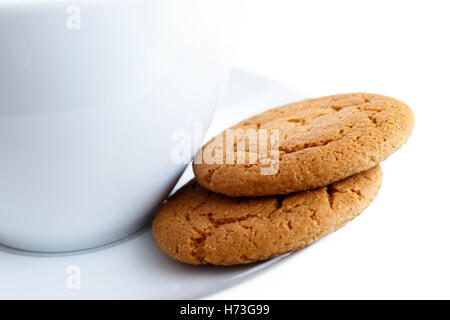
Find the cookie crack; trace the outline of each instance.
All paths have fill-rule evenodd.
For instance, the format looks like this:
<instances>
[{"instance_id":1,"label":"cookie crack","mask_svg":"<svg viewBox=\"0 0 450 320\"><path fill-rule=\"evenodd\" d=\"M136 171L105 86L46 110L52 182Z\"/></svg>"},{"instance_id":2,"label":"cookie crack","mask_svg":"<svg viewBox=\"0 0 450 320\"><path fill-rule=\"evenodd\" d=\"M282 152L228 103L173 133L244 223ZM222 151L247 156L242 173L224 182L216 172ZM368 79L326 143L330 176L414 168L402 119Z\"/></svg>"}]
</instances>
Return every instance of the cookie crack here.
<instances>
[{"instance_id":1,"label":"cookie crack","mask_svg":"<svg viewBox=\"0 0 450 320\"><path fill-rule=\"evenodd\" d=\"M197 205L192 208L191 207L188 213L187 213L185 217L188 222L190 223L190 217L191 213L192 213L196 211L201 207L208 203L208 200L204 200L199 204Z\"/></svg>"},{"instance_id":2,"label":"cookie crack","mask_svg":"<svg viewBox=\"0 0 450 320\"><path fill-rule=\"evenodd\" d=\"M212 183L211 182L213 178L213 177L216 172L220 167L220 165L216 165L214 168L210 169L208 169L208 173L205 176L205 181L206 181L208 185Z\"/></svg>"},{"instance_id":3,"label":"cookie crack","mask_svg":"<svg viewBox=\"0 0 450 320\"><path fill-rule=\"evenodd\" d=\"M357 195L359 200L361 200L365 197L364 196L360 190L355 189L351 188L353 189L350 189L350 193L351 192Z\"/></svg>"},{"instance_id":4,"label":"cookie crack","mask_svg":"<svg viewBox=\"0 0 450 320\"><path fill-rule=\"evenodd\" d=\"M240 223L254 218L260 218L263 216L256 214L247 214L243 216L238 217L218 218L214 218L214 216L212 212L210 212L206 214L202 214L202 216L206 216L207 218L214 227L217 228L224 225L236 223ZM276 199L277 199L277 203L274 210L267 214L267 218L270 218L274 213L283 208L283 202L285 198L285 197L281 196L277 196Z\"/></svg>"},{"instance_id":5,"label":"cookie crack","mask_svg":"<svg viewBox=\"0 0 450 320\"><path fill-rule=\"evenodd\" d=\"M203 264L205 261L205 256L201 251L202 248L209 235L205 231L201 230L196 227L191 223L190 224L191 226L195 232L199 235L198 237L192 236L190 237L190 241L193 246L190 251L190 253L191 257L198 261L199 263Z\"/></svg>"},{"instance_id":6,"label":"cookie crack","mask_svg":"<svg viewBox=\"0 0 450 320\"><path fill-rule=\"evenodd\" d=\"M310 148L324 147L334 142L337 142L347 137L347 132L354 127L356 123L352 123L352 124L342 127L339 132L339 136L312 142L308 142L291 146L279 146L279 159L281 160L285 155L309 149ZM377 127L381 125L376 115L383 111L375 106L366 106L362 109L361 105L353 105L349 106L339 107L339 111L349 108L358 108L362 112L367 112L371 113L366 117L371 123ZM310 118L290 118L282 121L288 122L299 123L301 126L312 125L311 122L321 117L328 115L328 113L322 113ZM214 178L215 173L221 167L218 165L212 169L209 169L205 179L206 183L209 185ZM256 155L257 164L248 164L248 168L260 164L259 152ZM236 146L237 142L235 140L234 145L235 153L236 151ZM250 150L244 150L244 152L250 154Z\"/></svg>"},{"instance_id":7,"label":"cookie crack","mask_svg":"<svg viewBox=\"0 0 450 320\"><path fill-rule=\"evenodd\" d=\"M328 203L330 208L333 209L334 197L334 193L337 191L332 184L326 187L327 199Z\"/></svg>"},{"instance_id":8,"label":"cookie crack","mask_svg":"<svg viewBox=\"0 0 450 320\"><path fill-rule=\"evenodd\" d=\"M320 226L321 221L320 220L317 216L317 211L313 209L309 208L308 209L309 212L310 210L311 214L309 217L310 219L315 225Z\"/></svg>"},{"instance_id":9,"label":"cookie crack","mask_svg":"<svg viewBox=\"0 0 450 320\"><path fill-rule=\"evenodd\" d=\"M255 240L253 238L252 240L252 236L253 232L255 237L257 236L256 232L254 232L253 227L249 226L242 225L242 226L245 230L249 231L250 234L247 234L246 237L249 242L253 244L253 245L257 250L259 247L259 246Z\"/></svg>"},{"instance_id":10,"label":"cookie crack","mask_svg":"<svg viewBox=\"0 0 450 320\"><path fill-rule=\"evenodd\" d=\"M291 147L284 147L280 146L280 151L284 152L284 154L294 153L303 150L310 148L319 147L325 146L334 141L337 141L334 139L328 139L320 141L307 143L305 143L300 145L296 145Z\"/></svg>"},{"instance_id":11,"label":"cookie crack","mask_svg":"<svg viewBox=\"0 0 450 320\"><path fill-rule=\"evenodd\" d=\"M216 219L214 218L212 212L211 212L206 215L206 216L210 222L214 225L215 229L223 225L235 223L239 223L250 219L253 218L258 217L258 215L247 214L247 215L240 217L235 217Z\"/></svg>"},{"instance_id":12,"label":"cookie crack","mask_svg":"<svg viewBox=\"0 0 450 320\"><path fill-rule=\"evenodd\" d=\"M355 123L347 126L342 127L339 132L339 136L319 141L300 144L289 147L280 146L279 150L283 153L279 155L281 160L284 155L297 152L308 149L308 148L323 147L333 142L336 142L346 138L346 132L354 127ZM372 123L377 127L381 126L376 116L376 115L383 111L376 109L365 109L372 112L372 114L368 115L368 120ZM357 140L361 139L358 135Z\"/></svg>"},{"instance_id":13,"label":"cookie crack","mask_svg":"<svg viewBox=\"0 0 450 320\"><path fill-rule=\"evenodd\" d=\"M351 124L351 125L341 128L339 132L339 136L333 138L329 138L327 139L314 142L305 143L289 147L286 147L280 146L280 152L283 152L283 155L293 153L300 151L305 150L309 148L322 147L327 145L333 142L336 142L345 138L346 137L346 133L348 130L353 128L355 124Z\"/></svg>"},{"instance_id":14,"label":"cookie crack","mask_svg":"<svg viewBox=\"0 0 450 320\"><path fill-rule=\"evenodd\" d=\"M208 228L200 229L194 225L191 220L191 214L197 210L208 202L207 199L201 203L193 208L191 210L185 217L186 220L195 232L195 235L193 235L189 238L191 245L189 252L192 258L199 262L200 264L204 264L206 262L205 258L205 254L202 249L203 249L204 244L211 235L211 233L206 229ZM201 214L201 216L206 216L214 228L216 229L224 225L232 224L237 223L243 228L249 230L251 233L252 229L250 226L241 225L241 222L256 218L261 218L261 216L254 214L248 214L244 216L227 218L215 219L212 212L205 214ZM273 211L268 214L269 219L271 215L282 207L284 198L283 196L277 196L277 203L276 207ZM248 235L247 237L248 241L252 243L258 249L258 244Z\"/></svg>"}]
</instances>

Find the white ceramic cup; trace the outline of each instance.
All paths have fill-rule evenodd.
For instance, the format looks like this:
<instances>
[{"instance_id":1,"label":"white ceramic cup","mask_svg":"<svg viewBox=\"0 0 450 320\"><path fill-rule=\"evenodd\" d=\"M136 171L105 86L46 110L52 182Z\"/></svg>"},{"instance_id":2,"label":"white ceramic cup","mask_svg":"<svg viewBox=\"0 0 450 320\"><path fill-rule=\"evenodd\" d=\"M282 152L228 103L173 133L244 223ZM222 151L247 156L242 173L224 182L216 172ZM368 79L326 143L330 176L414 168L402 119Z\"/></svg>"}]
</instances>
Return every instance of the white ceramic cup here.
<instances>
[{"instance_id":1,"label":"white ceramic cup","mask_svg":"<svg viewBox=\"0 0 450 320\"><path fill-rule=\"evenodd\" d=\"M178 128L191 129L194 121L200 121L205 129L211 119L228 69L239 4L237 0L0 0L0 244L31 251L56 252L86 249L109 243L128 236L149 221L150 214L166 196L185 167L171 162L171 133Z\"/></svg>"}]
</instances>

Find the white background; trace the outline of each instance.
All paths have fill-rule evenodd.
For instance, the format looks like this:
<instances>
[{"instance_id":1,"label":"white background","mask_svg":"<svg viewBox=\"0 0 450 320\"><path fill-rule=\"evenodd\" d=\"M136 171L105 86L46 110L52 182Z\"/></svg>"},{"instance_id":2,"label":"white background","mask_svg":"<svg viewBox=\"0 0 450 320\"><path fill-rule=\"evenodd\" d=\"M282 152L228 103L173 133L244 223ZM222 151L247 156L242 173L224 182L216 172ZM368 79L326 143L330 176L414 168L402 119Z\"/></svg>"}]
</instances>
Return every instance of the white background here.
<instances>
[{"instance_id":1,"label":"white background","mask_svg":"<svg viewBox=\"0 0 450 320\"><path fill-rule=\"evenodd\" d=\"M252 281L212 297L215 298L277 299L306 298L450 298L450 226L449 191L447 187L450 183L448 151L450 104L450 9L448 1L348 1L248 0L245 6L241 31L235 57L235 65L273 78L299 89L308 96L319 96L338 93L360 91L379 93L395 97L410 105L415 114L416 123L413 135L405 146L383 163L384 177L383 186L378 197L370 208L348 226L296 255L281 266Z\"/></svg>"}]
</instances>

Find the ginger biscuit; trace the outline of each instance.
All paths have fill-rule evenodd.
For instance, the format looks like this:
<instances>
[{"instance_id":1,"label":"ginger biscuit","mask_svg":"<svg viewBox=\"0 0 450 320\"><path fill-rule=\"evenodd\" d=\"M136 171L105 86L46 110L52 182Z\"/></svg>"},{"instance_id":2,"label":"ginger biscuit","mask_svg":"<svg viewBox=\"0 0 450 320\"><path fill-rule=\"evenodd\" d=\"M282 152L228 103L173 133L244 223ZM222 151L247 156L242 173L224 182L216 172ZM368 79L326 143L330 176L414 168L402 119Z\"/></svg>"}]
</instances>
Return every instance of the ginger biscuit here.
<instances>
[{"instance_id":1,"label":"ginger biscuit","mask_svg":"<svg viewBox=\"0 0 450 320\"><path fill-rule=\"evenodd\" d=\"M197 182L205 188L215 192L230 196L262 196L278 194L286 194L324 186L369 169L385 159L403 145L411 134L414 124L414 115L407 105L395 99L377 94L351 93L306 100L273 109L245 120L236 125L231 129L242 129L244 136L232 140L234 151L244 159L257 159L253 162L240 163L237 155L231 162L215 163L194 163L193 168ZM242 150L237 148L237 141L245 139L245 131L266 129L270 132L278 131L278 154L276 158L278 167L274 174L262 174L263 164L260 154L256 154L248 142ZM225 132L217 136L222 138L223 145L218 152L225 152L227 142ZM205 151L214 142L212 140L201 149Z\"/></svg>"},{"instance_id":2,"label":"ginger biscuit","mask_svg":"<svg viewBox=\"0 0 450 320\"><path fill-rule=\"evenodd\" d=\"M245 264L268 259L289 252L299 250L343 226L362 212L374 199L381 185L382 173L380 166L375 167L330 185L308 191L295 193L288 195L251 198L232 198L209 191L194 181L190 182L168 199L154 220L152 228L154 239L165 254L178 261L190 264L207 264L224 265Z\"/></svg>"}]
</instances>

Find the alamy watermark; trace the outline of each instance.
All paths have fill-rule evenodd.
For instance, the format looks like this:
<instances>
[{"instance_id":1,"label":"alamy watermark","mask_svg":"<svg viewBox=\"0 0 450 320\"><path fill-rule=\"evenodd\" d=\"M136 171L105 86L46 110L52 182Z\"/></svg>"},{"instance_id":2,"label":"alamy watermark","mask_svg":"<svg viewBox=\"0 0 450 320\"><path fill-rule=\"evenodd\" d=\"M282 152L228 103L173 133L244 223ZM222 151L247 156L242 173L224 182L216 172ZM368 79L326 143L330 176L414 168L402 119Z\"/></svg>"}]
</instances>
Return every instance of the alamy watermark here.
<instances>
[{"instance_id":1,"label":"alamy watermark","mask_svg":"<svg viewBox=\"0 0 450 320\"><path fill-rule=\"evenodd\" d=\"M204 163L213 165L230 164L237 164L247 166L258 165L261 175L274 175L278 173L279 169L279 149L280 133L278 129L242 128L228 129L211 140L202 148L200 148L202 140L203 132L201 122L194 122L193 130L178 129L172 132L171 140L176 144L172 147L171 159L174 164L188 164L194 156L194 164L200 164ZM200 150L194 155L195 150Z\"/></svg>"},{"instance_id":2,"label":"alamy watermark","mask_svg":"<svg viewBox=\"0 0 450 320\"><path fill-rule=\"evenodd\" d=\"M69 290L80 290L81 288L81 268L77 265L71 265L67 267L66 272L68 276L66 280L66 288Z\"/></svg>"},{"instance_id":3,"label":"alamy watermark","mask_svg":"<svg viewBox=\"0 0 450 320\"><path fill-rule=\"evenodd\" d=\"M80 30L81 28L81 8L77 5L71 5L67 7L66 12L68 16L66 21L66 25L69 30Z\"/></svg>"}]
</instances>

